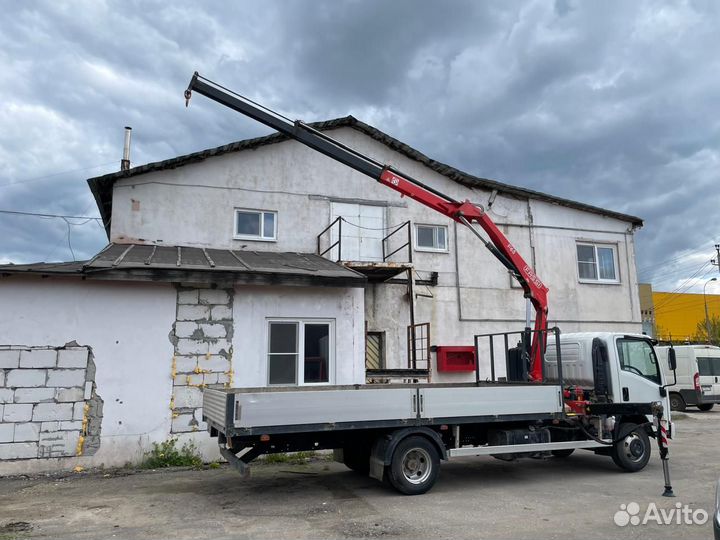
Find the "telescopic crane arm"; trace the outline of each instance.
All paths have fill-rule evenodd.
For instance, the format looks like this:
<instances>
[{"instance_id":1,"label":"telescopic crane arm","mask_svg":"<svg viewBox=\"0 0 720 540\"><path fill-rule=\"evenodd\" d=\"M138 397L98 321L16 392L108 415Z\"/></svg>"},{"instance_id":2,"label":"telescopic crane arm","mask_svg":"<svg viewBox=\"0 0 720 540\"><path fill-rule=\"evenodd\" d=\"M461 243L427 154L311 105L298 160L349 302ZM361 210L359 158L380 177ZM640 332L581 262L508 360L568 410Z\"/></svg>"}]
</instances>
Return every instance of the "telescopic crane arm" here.
<instances>
[{"instance_id":1,"label":"telescopic crane arm","mask_svg":"<svg viewBox=\"0 0 720 540\"><path fill-rule=\"evenodd\" d=\"M488 249L510 272L522 286L525 296L532 304L536 312L533 337L530 349L530 380L542 382L542 363L547 325L547 288L487 214L482 207L468 201L460 202L387 165L381 163L349 147L300 121L293 121L275 112L205 78L195 72L185 93L187 106L193 90L219 103L251 118L349 167L370 177L405 196L409 197L442 214L468 227L484 244ZM473 224L478 224L489 237L487 241L477 230Z\"/></svg>"}]
</instances>

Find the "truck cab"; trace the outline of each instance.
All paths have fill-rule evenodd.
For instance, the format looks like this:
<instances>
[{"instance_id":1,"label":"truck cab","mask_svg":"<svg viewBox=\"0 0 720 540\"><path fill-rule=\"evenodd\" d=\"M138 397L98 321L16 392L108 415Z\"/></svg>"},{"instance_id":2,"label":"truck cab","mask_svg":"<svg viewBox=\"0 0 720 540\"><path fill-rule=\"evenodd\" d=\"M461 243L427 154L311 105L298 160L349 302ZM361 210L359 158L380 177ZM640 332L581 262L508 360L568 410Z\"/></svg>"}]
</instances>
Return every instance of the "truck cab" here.
<instances>
[{"instance_id":1,"label":"truck cab","mask_svg":"<svg viewBox=\"0 0 720 540\"><path fill-rule=\"evenodd\" d=\"M605 332L563 333L560 338L563 385L580 387L586 396L592 396L595 400L615 403L662 402L666 412L666 419L670 422L668 393L666 387L668 370L663 369L652 340L647 335ZM558 380L556 344L551 343L547 345L546 358L546 380Z\"/></svg>"}]
</instances>

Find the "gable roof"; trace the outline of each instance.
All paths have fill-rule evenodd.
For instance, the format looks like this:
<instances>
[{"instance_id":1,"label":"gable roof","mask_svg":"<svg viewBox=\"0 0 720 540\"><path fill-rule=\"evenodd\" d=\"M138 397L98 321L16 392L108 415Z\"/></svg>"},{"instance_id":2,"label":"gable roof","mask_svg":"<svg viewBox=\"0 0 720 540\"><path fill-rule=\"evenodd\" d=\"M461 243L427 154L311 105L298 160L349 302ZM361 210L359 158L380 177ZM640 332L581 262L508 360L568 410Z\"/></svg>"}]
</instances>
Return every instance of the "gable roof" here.
<instances>
[{"instance_id":1,"label":"gable roof","mask_svg":"<svg viewBox=\"0 0 720 540\"><path fill-rule=\"evenodd\" d=\"M432 170L468 187L485 189L525 199L535 199L625 221L639 227L643 226L643 220L638 217L613 211L529 189L507 184L494 180L475 176L430 158L419 151L375 128L358 120L351 115L326 121L311 123L311 127L323 131L346 127L354 129L385 145L395 151L426 166ZM125 171L120 171L88 179L87 181L98 206L108 236L112 211L112 191L114 183L118 180L152 172L172 169L221 155L255 148L288 140L290 138L278 133L266 136L238 141L225 145L138 166Z\"/></svg>"}]
</instances>

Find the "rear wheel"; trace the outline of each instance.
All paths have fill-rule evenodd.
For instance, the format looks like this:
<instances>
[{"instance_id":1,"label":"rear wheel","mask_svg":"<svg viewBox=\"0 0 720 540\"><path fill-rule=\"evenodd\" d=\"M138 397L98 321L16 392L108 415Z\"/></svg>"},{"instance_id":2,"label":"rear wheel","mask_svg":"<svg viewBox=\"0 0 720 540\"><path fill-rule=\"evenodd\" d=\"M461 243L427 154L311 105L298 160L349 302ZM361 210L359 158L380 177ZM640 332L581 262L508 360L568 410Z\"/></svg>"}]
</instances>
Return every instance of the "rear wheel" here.
<instances>
[{"instance_id":1,"label":"rear wheel","mask_svg":"<svg viewBox=\"0 0 720 540\"><path fill-rule=\"evenodd\" d=\"M566 458L573 454L574 450L575 449L565 449L561 450L555 450L551 451L551 452L554 457L561 458Z\"/></svg>"},{"instance_id":2,"label":"rear wheel","mask_svg":"<svg viewBox=\"0 0 720 540\"><path fill-rule=\"evenodd\" d=\"M680 394L674 393L670 393L670 404L671 410L676 411L686 411L686 404L684 400Z\"/></svg>"},{"instance_id":3,"label":"rear wheel","mask_svg":"<svg viewBox=\"0 0 720 540\"><path fill-rule=\"evenodd\" d=\"M710 411L714 406L714 404L712 403L707 403L705 404L701 404L697 405L698 409L701 411Z\"/></svg>"},{"instance_id":4,"label":"rear wheel","mask_svg":"<svg viewBox=\"0 0 720 540\"><path fill-rule=\"evenodd\" d=\"M642 470L647 464L650 458L651 452L651 445L649 437L645 429L633 423L622 423L619 430L621 438L612 448L611 456L615 464L619 467L629 472L636 472Z\"/></svg>"},{"instance_id":5,"label":"rear wheel","mask_svg":"<svg viewBox=\"0 0 720 540\"><path fill-rule=\"evenodd\" d=\"M410 495L418 495L426 492L434 485L439 473L440 459L436 447L426 438L419 436L410 436L399 443L394 452L387 476L392 486L403 494Z\"/></svg>"}]
</instances>

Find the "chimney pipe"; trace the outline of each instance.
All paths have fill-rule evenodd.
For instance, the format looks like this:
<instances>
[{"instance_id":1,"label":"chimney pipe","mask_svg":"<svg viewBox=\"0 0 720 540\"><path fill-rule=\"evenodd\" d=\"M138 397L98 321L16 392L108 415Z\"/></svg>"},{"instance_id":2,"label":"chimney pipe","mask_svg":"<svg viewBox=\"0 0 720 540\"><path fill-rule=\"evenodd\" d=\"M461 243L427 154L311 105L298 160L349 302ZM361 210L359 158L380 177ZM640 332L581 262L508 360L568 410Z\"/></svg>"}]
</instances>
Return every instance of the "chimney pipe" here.
<instances>
[{"instance_id":1,"label":"chimney pipe","mask_svg":"<svg viewBox=\"0 0 720 540\"><path fill-rule=\"evenodd\" d=\"M123 158L121 161L121 171L125 171L129 170L130 166L130 148L131 134L132 128L126 125L125 130L124 145L123 154Z\"/></svg>"}]
</instances>

